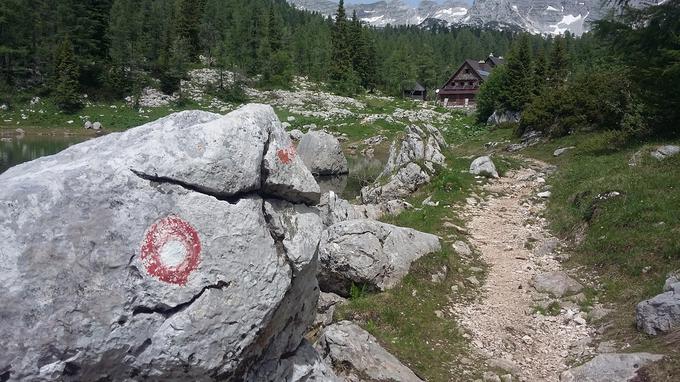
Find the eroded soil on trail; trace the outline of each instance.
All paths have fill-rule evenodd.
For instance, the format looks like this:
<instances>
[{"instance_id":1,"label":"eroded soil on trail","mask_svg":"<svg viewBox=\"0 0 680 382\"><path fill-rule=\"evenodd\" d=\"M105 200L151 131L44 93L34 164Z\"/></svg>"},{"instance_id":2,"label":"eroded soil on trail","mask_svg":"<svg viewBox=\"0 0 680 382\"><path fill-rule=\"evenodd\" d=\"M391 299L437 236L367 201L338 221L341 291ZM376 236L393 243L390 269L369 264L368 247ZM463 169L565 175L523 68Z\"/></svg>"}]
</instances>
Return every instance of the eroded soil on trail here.
<instances>
[{"instance_id":1,"label":"eroded soil on trail","mask_svg":"<svg viewBox=\"0 0 680 382\"><path fill-rule=\"evenodd\" d=\"M560 261L565 255L561 253L561 243L547 231L547 222L541 216L546 200L537 195L546 190L545 175L551 170L547 164L533 161L525 163L522 169L508 172L504 177L491 181L483 186L484 198L468 199L464 214L468 221L469 241L490 269L480 288L479 298L472 302L456 304L453 309L472 344L472 348L487 362L487 370L500 374L511 373L517 381L558 381L561 372L595 352L592 346L596 331L586 323L578 303L586 299L583 294L558 299L538 292L531 286L533 277L538 274L563 270Z\"/></svg>"}]
</instances>

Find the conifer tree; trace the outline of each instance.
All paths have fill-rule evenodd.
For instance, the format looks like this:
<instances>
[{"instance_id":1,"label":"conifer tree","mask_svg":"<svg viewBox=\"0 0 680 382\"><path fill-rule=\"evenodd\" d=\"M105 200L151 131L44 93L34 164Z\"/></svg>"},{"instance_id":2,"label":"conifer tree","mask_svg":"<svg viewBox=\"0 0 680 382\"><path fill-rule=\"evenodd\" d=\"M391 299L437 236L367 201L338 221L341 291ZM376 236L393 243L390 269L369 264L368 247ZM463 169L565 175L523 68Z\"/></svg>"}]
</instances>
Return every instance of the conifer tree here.
<instances>
[{"instance_id":1,"label":"conifer tree","mask_svg":"<svg viewBox=\"0 0 680 382\"><path fill-rule=\"evenodd\" d=\"M547 82L547 64L545 54L543 50L539 49L536 54L536 56L533 64L534 86L533 90L535 95L539 95L545 87Z\"/></svg>"},{"instance_id":2,"label":"conifer tree","mask_svg":"<svg viewBox=\"0 0 680 382\"><path fill-rule=\"evenodd\" d=\"M523 35L517 42L512 49L507 61L504 79L505 83L501 92L500 102L500 106L508 111L521 112L530 101L533 95L533 81L534 77L532 71L531 49L529 45L529 40L527 35Z\"/></svg>"},{"instance_id":3,"label":"conifer tree","mask_svg":"<svg viewBox=\"0 0 680 382\"><path fill-rule=\"evenodd\" d=\"M356 90L357 78L354 72L352 62L352 50L350 42L350 27L346 15L344 7L344 1L340 0L333 30L332 37L332 52L330 72L329 77L331 86L337 91L344 94L353 94Z\"/></svg>"},{"instance_id":4,"label":"conifer tree","mask_svg":"<svg viewBox=\"0 0 680 382\"><path fill-rule=\"evenodd\" d=\"M56 82L54 98L55 102L61 110L68 112L73 112L77 110L82 106L79 97L79 70L72 44L68 37L64 39L57 49L56 58Z\"/></svg>"},{"instance_id":5,"label":"conifer tree","mask_svg":"<svg viewBox=\"0 0 680 382\"><path fill-rule=\"evenodd\" d=\"M550 54L550 58L548 70L548 75L551 85L557 86L564 82L568 71L568 59L566 45L566 40L559 36L555 40Z\"/></svg>"}]
</instances>

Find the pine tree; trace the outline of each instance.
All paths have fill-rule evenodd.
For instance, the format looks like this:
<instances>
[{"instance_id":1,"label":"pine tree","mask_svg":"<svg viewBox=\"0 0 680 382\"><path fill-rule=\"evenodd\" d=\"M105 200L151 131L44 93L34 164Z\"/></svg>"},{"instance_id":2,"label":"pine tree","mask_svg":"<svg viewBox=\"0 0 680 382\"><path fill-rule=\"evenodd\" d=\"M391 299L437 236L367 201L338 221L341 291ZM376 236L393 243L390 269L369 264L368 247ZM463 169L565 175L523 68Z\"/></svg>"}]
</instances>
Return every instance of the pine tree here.
<instances>
[{"instance_id":1,"label":"pine tree","mask_svg":"<svg viewBox=\"0 0 680 382\"><path fill-rule=\"evenodd\" d=\"M539 95L544 89L547 83L547 64L545 54L543 50L539 49L536 54L536 56L533 64L534 86L534 95Z\"/></svg>"},{"instance_id":2,"label":"pine tree","mask_svg":"<svg viewBox=\"0 0 680 382\"><path fill-rule=\"evenodd\" d=\"M332 37L332 52L330 72L329 77L332 88L337 91L343 94L353 94L356 90L358 80L356 75L353 70L352 59L352 50L350 42L350 28L348 24L344 7L344 1L340 0L333 30Z\"/></svg>"},{"instance_id":3,"label":"pine tree","mask_svg":"<svg viewBox=\"0 0 680 382\"><path fill-rule=\"evenodd\" d=\"M54 97L55 102L60 109L66 112L73 112L79 109L82 105L79 98L79 70L72 44L68 38L65 38L58 48L56 56L56 83Z\"/></svg>"},{"instance_id":4,"label":"pine tree","mask_svg":"<svg viewBox=\"0 0 680 382\"><path fill-rule=\"evenodd\" d=\"M557 86L563 83L566 78L568 70L568 59L565 39L558 36L555 40L550 54L550 58L548 70L548 75L551 85Z\"/></svg>"},{"instance_id":5,"label":"pine tree","mask_svg":"<svg viewBox=\"0 0 680 382\"><path fill-rule=\"evenodd\" d=\"M533 95L533 79L531 53L528 36L524 34L516 43L508 57L506 67L505 83L502 87L500 102L500 106L508 111L521 112L530 101Z\"/></svg>"}]
</instances>

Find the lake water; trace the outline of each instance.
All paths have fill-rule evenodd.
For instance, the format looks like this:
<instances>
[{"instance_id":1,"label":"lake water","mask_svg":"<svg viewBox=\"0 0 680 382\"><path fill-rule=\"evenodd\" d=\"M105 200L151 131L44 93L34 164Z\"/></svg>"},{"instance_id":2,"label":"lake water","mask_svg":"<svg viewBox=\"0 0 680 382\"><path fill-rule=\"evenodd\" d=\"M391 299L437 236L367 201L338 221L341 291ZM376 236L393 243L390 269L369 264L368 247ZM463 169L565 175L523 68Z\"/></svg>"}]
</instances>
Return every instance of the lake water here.
<instances>
[{"instance_id":1,"label":"lake water","mask_svg":"<svg viewBox=\"0 0 680 382\"><path fill-rule=\"evenodd\" d=\"M89 139L89 137L57 135L39 135L9 136L0 136L0 174L15 165L49 155L55 154L73 145ZM331 190L345 199L352 200L360 194L361 188L374 180L384 167L385 158L368 158L361 155L347 155L350 173L344 176L322 177L316 177L323 192Z\"/></svg>"},{"instance_id":2,"label":"lake water","mask_svg":"<svg viewBox=\"0 0 680 382\"><path fill-rule=\"evenodd\" d=\"M87 137L77 136L53 135L33 135L15 136L0 136L0 173L4 172L9 168L16 165L45 156L55 154L73 145L88 139Z\"/></svg>"}]
</instances>

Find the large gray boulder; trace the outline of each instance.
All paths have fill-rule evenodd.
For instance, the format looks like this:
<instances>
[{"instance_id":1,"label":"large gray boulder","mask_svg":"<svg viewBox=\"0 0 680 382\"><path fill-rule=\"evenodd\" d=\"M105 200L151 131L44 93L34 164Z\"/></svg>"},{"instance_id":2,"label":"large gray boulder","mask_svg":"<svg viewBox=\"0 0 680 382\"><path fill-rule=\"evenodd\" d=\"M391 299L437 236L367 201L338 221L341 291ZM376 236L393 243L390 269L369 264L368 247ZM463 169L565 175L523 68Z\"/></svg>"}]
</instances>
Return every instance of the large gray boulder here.
<instances>
[{"instance_id":1,"label":"large gray boulder","mask_svg":"<svg viewBox=\"0 0 680 382\"><path fill-rule=\"evenodd\" d=\"M494 125L499 125L507 123L519 123L521 118L521 114L517 112L505 111L496 110L487 120L487 124Z\"/></svg>"},{"instance_id":2,"label":"large gray boulder","mask_svg":"<svg viewBox=\"0 0 680 382\"><path fill-rule=\"evenodd\" d=\"M396 358L379 345L375 337L355 324L348 321L342 321L325 328L316 345L318 351L327 363L334 366L337 373L349 381L363 380L381 382L423 382L420 378Z\"/></svg>"},{"instance_id":3,"label":"large gray boulder","mask_svg":"<svg viewBox=\"0 0 680 382\"><path fill-rule=\"evenodd\" d=\"M14 167L0 176L0 287L3 298L0 307L0 336L5 344L0 354L0 372L3 381L51 381L130 380L171 381L243 380L248 381L308 380L298 376L323 374L302 338L314 318L318 289L316 279L320 218L304 203L313 204L319 200L318 186L295 152L270 106L248 105L226 116L196 111L178 113L123 133L112 134L74 146L62 152Z\"/></svg>"},{"instance_id":4,"label":"large gray boulder","mask_svg":"<svg viewBox=\"0 0 680 382\"><path fill-rule=\"evenodd\" d=\"M650 154L651 156L660 161L665 159L676 155L680 153L680 146L672 145L663 145L665 146L660 146L653 150Z\"/></svg>"},{"instance_id":5,"label":"large gray boulder","mask_svg":"<svg viewBox=\"0 0 680 382\"><path fill-rule=\"evenodd\" d=\"M471 164L470 167L469 172L474 175L478 175L488 177L499 178L499 175L496 168L493 162L490 157L486 156L476 158Z\"/></svg>"},{"instance_id":6,"label":"large gray boulder","mask_svg":"<svg viewBox=\"0 0 680 382\"><path fill-rule=\"evenodd\" d=\"M669 279L664 289L666 291L648 300L643 301L638 304L636 308L636 320L638 329L650 335L656 335L670 332L674 329L680 327L680 282L676 282L672 283L673 279Z\"/></svg>"},{"instance_id":7,"label":"large gray boulder","mask_svg":"<svg viewBox=\"0 0 680 382\"><path fill-rule=\"evenodd\" d=\"M446 166L446 159L442 152L447 145L440 131L431 125L426 125L424 129L417 126L406 126L403 140L393 142L388 160L381 174L374 184L362 188L361 193L362 201L366 204L377 204L385 201L405 198L414 192L423 185L429 183L438 166L442 167Z\"/></svg>"},{"instance_id":8,"label":"large gray boulder","mask_svg":"<svg viewBox=\"0 0 680 382\"><path fill-rule=\"evenodd\" d=\"M343 153L342 148L339 142L334 136L322 131L310 131L303 135L298 144L297 151L304 163L313 174L322 175L336 175L348 173L348 165L347 160Z\"/></svg>"},{"instance_id":9,"label":"large gray boulder","mask_svg":"<svg viewBox=\"0 0 680 382\"><path fill-rule=\"evenodd\" d=\"M576 294L583 290L583 286L564 272L559 271L557 272L549 272L536 275L531 281L531 285L538 291L542 293L547 293L559 298L565 296Z\"/></svg>"},{"instance_id":10,"label":"large gray boulder","mask_svg":"<svg viewBox=\"0 0 680 382\"><path fill-rule=\"evenodd\" d=\"M383 291L394 286L408 273L411 263L424 255L439 251L441 247L437 236L366 219L358 219L337 223L323 232L319 247L320 270L319 275L319 283L322 291L336 293L342 296L347 296L352 284L364 285L370 290L378 290Z\"/></svg>"},{"instance_id":11,"label":"large gray boulder","mask_svg":"<svg viewBox=\"0 0 680 382\"><path fill-rule=\"evenodd\" d=\"M639 353L621 354L609 353L599 355L583 365L570 369L562 373L560 377L560 382L625 382L633 380L637 375L638 370L642 367L654 362L661 360L664 356L647 353Z\"/></svg>"}]
</instances>

